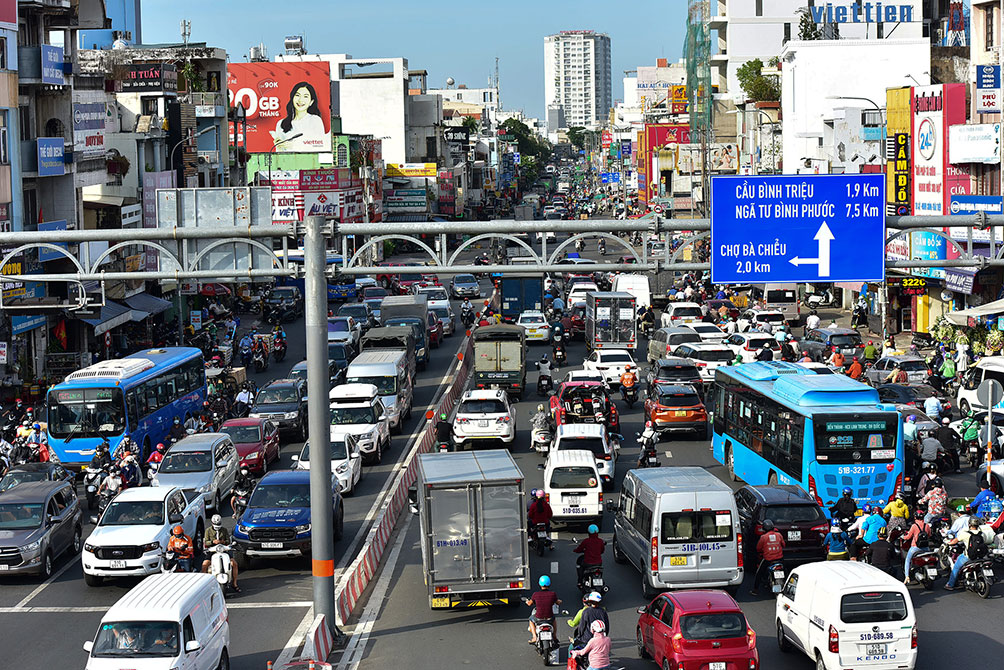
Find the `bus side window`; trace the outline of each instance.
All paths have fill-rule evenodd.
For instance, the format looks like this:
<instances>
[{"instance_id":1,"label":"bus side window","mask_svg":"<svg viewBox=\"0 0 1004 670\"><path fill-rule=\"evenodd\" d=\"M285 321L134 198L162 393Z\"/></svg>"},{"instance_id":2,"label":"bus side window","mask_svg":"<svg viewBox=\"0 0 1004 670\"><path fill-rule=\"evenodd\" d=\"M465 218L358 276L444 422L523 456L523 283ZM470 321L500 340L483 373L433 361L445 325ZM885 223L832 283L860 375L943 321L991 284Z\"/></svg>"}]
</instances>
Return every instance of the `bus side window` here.
<instances>
[{"instance_id":1,"label":"bus side window","mask_svg":"<svg viewBox=\"0 0 1004 670\"><path fill-rule=\"evenodd\" d=\"M145 405L147 414L154 412L159 409L157 390L158 383L156 380L152 380L145 383L142 388L145 396Z\"/></svg>"},{"instance_id":2,"label":"bus side window","mask_svg":"<svg viewBox=\"0 0 1004 670\"><path fill-rule=\"evenodd\" d=\"M129 391L126 395L126 406L128 425L128 429L132 431L137 429L139 421L138 408L138 401L137 399L138 391L134 389Z\"/></svg>"},{"instance_id":3,"label":"bus side window","mask_svg":"<svg viewBox=\"0 0 1004 670\"><path fill-rule=\"evenodd\" d=\"M643 504L635 500L635 512L632 520L632 524L643 536L648 537L652 530L652 519L653 515L652 511Z\"/></svg>"}]
</instances>

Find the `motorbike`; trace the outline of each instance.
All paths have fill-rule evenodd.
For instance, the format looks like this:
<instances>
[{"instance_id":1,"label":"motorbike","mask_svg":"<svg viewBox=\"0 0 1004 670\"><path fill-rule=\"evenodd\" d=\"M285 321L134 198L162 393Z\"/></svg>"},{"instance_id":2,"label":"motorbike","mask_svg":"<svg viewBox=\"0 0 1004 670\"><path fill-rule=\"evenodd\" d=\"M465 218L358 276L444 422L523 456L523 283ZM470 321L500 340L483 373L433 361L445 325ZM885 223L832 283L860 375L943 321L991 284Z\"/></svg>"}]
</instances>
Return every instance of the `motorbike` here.
<instances>
[{"instance_id":1,"label":"motorbike","mask_svg":"<svg viewBox=\"0 0 1004 670\"><path fill-rule=\"evenodd\" d=\"M769 565L767 569L771 591L774 594L779 594L783 587L786 577L784 566L783 562L778 561Z\"/></svg>"},{"instance_id":2,"label":"motorbike","mask_svg":"<svg viewBox=\"0 0 1004 670\"><path fill-rule=\"evenodd\" d=\"M555 666L559 665L560 659L560 649L555 628L554 619L546 621L542 621L536 624L537 636L536 649L542 658L546 666ZM554 615L558 614L558 608L555 604L554 611Z\"/></svg>"},{"instance_id":3,"label":"motorbike","mask_svg":"<svg viewBox=\"0 0 1004 670\"><path fill-rule=\"evenodd\" d=\"M529 540L531 549L535 550L539 557L544 555L545 549L549 550L553 550L554 546L552 541L548 535L547 528L547 524L542 523L535 524L530 532L530 538Z\"/></svg>"},{"instance_id":4,"label":"motorbike","mask_svg":"<svg viewBox=\"0 0 1004 670\"><path fill-rule=\"evenodd\" d=\"M995 582L995 576L992 559L988 558L968 561L960 571L959 580L966 589L975 593L984 599L989 597L991 588Z\"/></svg>"},{"instance_id":5,"label":"motorbike","mask_svg":"<svg viewBox=\"0 0 1004 670\"><path fill-rule=\"evenodd\" d=\"M269 364L267 356L264 352L263 348L258 348L253 354L252 361L254 365L255 371L259 373L267 370Z\"/></svg>"},{"instance_id":6,"label":"motorbike","mask_svg":"<svg viewBox=\"0 0 1004 670\"><path fill-rule=\"evenodd\" d=\"M239 520L247 506L248 500L250 496L250 491L242 487L236 487L233 492L233 505L235 517Z\"/></svg>"},{"instance_id":7,"label":"motorbike","mask_svg":"<svg viewBox=\"0 0 1004 670\"><path fill-rule=\"evenodd\" d=\"M649 338L653 325L653 321L646 319L639 319L638 324L639 329L642 335Z\"/></svg>"},{"instance_id":8,"label":"motorbike","mask_svg":"<svg viewBox=\"0 0 1004 670\"><path fill-rule=\"evenodd\" d=\"M909 578L913 581L919 582L925 590L931 590L935 581L940 575L938 564L938 554L935 550L927 549L919 551L912 556L909 568ZM910 547L906 546L904 550L908 551Z\"/></svg>"},{"instance_id":9,"label":"motorbike","mask_svg":"<svg viewBox=\"0 0 1004 670\"><path fill-rule=\"evenodd\" d=\"M276 305L269 305L265 307L264 320L268 323L273 325L282 323L284 321L292 321L295 313L293 304L278 304Z\"/></svg>"},{"instance_id":10,"label":"motorbike","mask_svg":"<svg viewBox=\"0 0 1004 670\"><path fill-rule=\"evenodd\" d=\"M157 474L159 470L160 464L159 462L151 462L147 464L147 472L146 470L147 481L150 483Z\"/></svg>"},{"instance_id":11,"label":"motorbike","mask_svg":"<svg viewBox=\"0 0 1004 670\"><path fill-rule=\"evenodd\" d=\"M435 451L439 453L449 453L451 450L451 446L450 442L446 441L437 441Z\"/></svg>"},{"instance_id":12,"label":"motorbike","mask_svg":"<svg viewBox=\"0 0 1004 670\"><path fill-rule=\"evenodd\" d=\"M553 381L550 375L542 373L538 375L537 386L537 395L547 395L553 388Z\"/></svg>"},{"instance_id":13,"label":"motorbike","mask_svg":"<svg viewBox=\"0 0 1004 670\"><path fill-rule=\"evenodd\" d=\"M464 309L462 313L461 319L465 329L470 328L474 321L474 311L471 309Z\"/></svg>"},{"instance_id":14,"label":"motorbike","mask_svg":"<svg viewBox=\"0 0 1004 670\"><path fill-rule=\"evenodd\" d=\"M83 480L88 510L93 510L97 504L98 494L98 488L108 473L105 468L99 468L85 467Z\"/></svg>"},{"instance_id":15,"label":"motorbike","mask_svg":"<svg viewBox=\"0 0 1004 670\"><path fill-rule=\"evenodd\" d=\"M816 309L834 307L838 306L831 291L828 289L822 293L816 293L810 294L805 298L805 305L811 309Z\"/></svg>"},{"instance_id":16,"label":"motorbike","mask_svg":"<svg viewBox=\"0 0 1004 670\"><path fill-rule=\"evenodd\" d=\"M553 439L553 436L549 428L533 428L531 432L531 440L532 448L539 453L545 454L549 453Z\"/></svg>"},{"instance_id":17,"label":"motorbike","mask_svg":"<svg viewBox=\"0 0 1004 670\"><path fill-rule=\"evenodd\" d=\"M554 361L556 365L565 365L567 358L564 345L559 343L555 343L553 347L553 352L552 356Z\"/></svg>"},{"instance_id":18,"label":"motorbike","mask_svg":"<svg viewBox=\"0 0 1004 670\"><path fill-rule=\"evenodd\" d=\"M243 366L245 369L250 368L252 362L253 356L252 350L250 346L242 345L240 349L240 353Z\"/></svg>"},{"instance_id":19,"label":"motorbike","mask_svg":"<svg viewBox=\"0 0 1004 670\"><path fill-rule=\"evenodd\" d=\"M609 591L609 586L606 585L603 576L603 569L602 565L590 565L583 568L581 577L578 586L581 592L584 594L594 591L605 593Z\"/></svg>"},{"instance_id":20,"label":"motorbike","mask_svg":"<svg viewBox=\"0 0 1004 670\"><path fill-rule=\"evenodd\" d=\"M641 452L639 459L639 467L660 467L655 438L643 438L641 433L636 433L637 441L640 446Z\"/></svg>"},{"instance_id":21,"label":"motorbike","mask_svg":"<svg viewBox=\"0 0 1004 670\"><path fill-rule=\"evenodd\" d=\"M631 385L633 386L623 387L623 397L629 409L633 408L638 399L638 390L637 385Z\"/></svg>"},{"instance_id":22,"label":"motorbike","mask_svg":"<svg viewBox=\"0 0 1004 670\"><path fill-rule=\"evenodd\" d=\"M109 503L113 499L117 492L112 492L107 489L99 494L97 505L99 516L103 514ZM123 490L125 487L123 484Z\"/></svg>"},{"instance_id":23,"label":"motorbike","mask_svg":"<svg viewBox=\"0 0 1004 670\"><path fill-rule=\"evenodd\" d=\"M285 359L287 351L287 345L285 339L276 337L274 345L274 357L276 362L280 362Z\"/></svg>"},{"instance_id":24,"label":"motorbike","mask_svg":"<svg viewBox=\"0 0 1004 670\"><path fill-rule=\"evenodd\" d=\"M179 571L179 567L176 554L172 551L166 551L163 555L161 563L161 573L171 573Z\"/></svg>"},{"instance_id":25,"label":"motorbike","mask_svg":"<svg viewBox=\"0 0 1004 670\"><path fill-rule=\"evenodd\" d=\"M216 580L225 592L232 583L233 577L231 555L232 548L228 545L218 545L210 552L210 573Z\"/></svg>"},{"instance_id":26,"label":"motorbike","mask_svg":"<svg viewBox=\"0 0 1004 670\"><path fill-rule=\"evenodd\" d=\"M599 243L599 251L602 256L606 256L606 246L605 242L601 240Z\"/></svg>"}]
</instances>

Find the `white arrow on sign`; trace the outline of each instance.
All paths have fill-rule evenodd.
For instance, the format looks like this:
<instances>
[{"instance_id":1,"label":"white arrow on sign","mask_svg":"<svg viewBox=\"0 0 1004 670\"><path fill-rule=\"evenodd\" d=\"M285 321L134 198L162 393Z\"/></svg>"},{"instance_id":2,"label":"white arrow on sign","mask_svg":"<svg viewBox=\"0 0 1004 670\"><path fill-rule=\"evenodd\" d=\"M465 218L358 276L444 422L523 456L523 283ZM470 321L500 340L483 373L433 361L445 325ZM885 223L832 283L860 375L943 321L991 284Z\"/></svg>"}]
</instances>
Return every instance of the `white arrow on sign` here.
<instances>
[{"instance_id":1,"label":"white arrow on sign","mask_svg":"<svg viewBox=\"0 0 1004 670\"><path fill-rule=\"evenodd\" d=\"M821 278L830 276L830 242L835 238L824 220L814 238L818 243L818 258L805 258L793 257L789 262L796 266L811 264L818 264L818 274Z\"/></svg>"}]
</instances>

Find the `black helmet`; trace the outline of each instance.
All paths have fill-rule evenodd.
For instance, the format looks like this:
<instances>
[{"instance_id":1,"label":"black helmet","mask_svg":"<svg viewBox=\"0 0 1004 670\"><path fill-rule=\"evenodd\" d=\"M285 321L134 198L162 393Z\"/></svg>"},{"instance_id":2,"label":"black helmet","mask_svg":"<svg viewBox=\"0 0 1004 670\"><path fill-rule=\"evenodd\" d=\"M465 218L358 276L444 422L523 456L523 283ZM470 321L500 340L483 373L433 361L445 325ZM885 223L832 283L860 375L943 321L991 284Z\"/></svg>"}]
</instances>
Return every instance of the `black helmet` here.
<instances>
[{"instance_id":1,"label":"black helmet","mask_svg":"<svg viewBox=\"0 0 1004 670\"><path fill-rule=\"evenodd\" d=\"M768 519L763 522L762 527L765 532L769 532L774 530L774 523Z\"/></svg>"},{"instance_id":2,"label":"black helmet","mask_svg":"<svg viewBox=\"0 0 1004 670\"><path fill-rule=\"evenodd\" d=\"M943 481L940 477L935 477L932 482L933 487L942 487L944 486Z\"/></svg>"}]
</instances>

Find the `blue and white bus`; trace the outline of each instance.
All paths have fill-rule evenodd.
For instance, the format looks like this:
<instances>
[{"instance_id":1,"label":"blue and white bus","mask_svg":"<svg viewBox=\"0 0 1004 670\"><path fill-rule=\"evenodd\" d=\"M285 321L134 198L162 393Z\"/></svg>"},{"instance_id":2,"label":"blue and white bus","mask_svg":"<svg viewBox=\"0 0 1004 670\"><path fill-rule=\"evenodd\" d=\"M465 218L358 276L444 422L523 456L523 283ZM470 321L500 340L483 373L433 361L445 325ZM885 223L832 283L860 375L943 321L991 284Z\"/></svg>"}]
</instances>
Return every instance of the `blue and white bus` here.
<instances>
[{"instance_id":1,"label":"blue and white bus","mask_svg":"<svg viewBox=\"0 0 1004 670\"><path fill-rule=\"evenodd\" d=\"M893 405L880 404L876 389L838 374L818 374L808 368L786 362L758 362L717 369L711 393L714 409L712 449L715 459L727 466L731 477L752 485L794 484L802 487L826 509L840 498L843 487L850 487L860 508L865 502L887 501L903 487L904 447L901 418Z\"/></svg>"},{"instance_id":2,"label":"blue and white bus","mask_svg":"<svg viewBox=\"0 0 1004 670\"><path fill-rule=\"evenodd\" d=\"M144 350L120 359L102 361L72 373L48 391L46 407L48 446L64 465L80 466L88 464L100 440L107 437L113 453L126 433L141 447L144 461L157 442L165 442L175 416L185 419L200 412L206 396L205 366L202 351L188 346Z\"/></svg>"},{"instance_id":3,"label":"blue and white bus","mask_svg":"<svg viewBox=\"0 0 1004 670\"><path fill-rule=\"evenodd\" d=\"M327 301L332 302L355 301L359 298L354 276L343 274L337 271L337 267L342 265L342 255L329 251L326 255L326 262L329 272L329 278L327 288ZM277 279L276 286L295 286L305 292L305 280L301 273L298 278L283 277ZM298 266L302 269L304 261L304 249L291 249L288 253L288 265L293 266ZM276 251L276 257L283 259L283 251ZM332 266L336 266L334 277L330 274Z\"/></svg>"}]
</instances>

